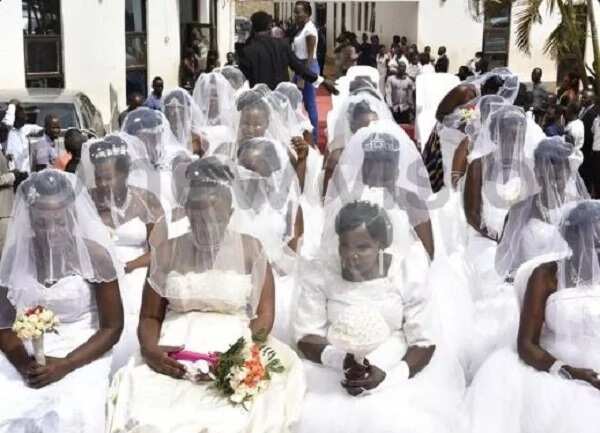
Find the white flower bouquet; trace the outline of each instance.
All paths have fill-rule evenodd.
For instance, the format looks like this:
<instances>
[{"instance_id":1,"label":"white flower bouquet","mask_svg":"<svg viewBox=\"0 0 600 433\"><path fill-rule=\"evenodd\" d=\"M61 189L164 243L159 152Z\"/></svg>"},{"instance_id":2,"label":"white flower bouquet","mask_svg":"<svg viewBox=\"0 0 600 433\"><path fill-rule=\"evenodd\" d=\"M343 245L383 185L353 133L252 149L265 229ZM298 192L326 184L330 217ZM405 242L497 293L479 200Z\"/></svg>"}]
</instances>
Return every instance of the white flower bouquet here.
<instances>
[{"instance_id":1,"label":"white flower bouquet","mask_svg":"<svg viewBox=\"0 0 600 433\"><path fill-rule=\"evenodd\" d=\"M24 341L31 340L34 353L34 357L37 363L41 365L45 365L46 361L44 353L44 334L50 332L57 333L57 327L59 323L58 317L50 310L38 305L38 306L27 309L18 315L13 325L12 329L16 334L18 338Z\"/></svg>"},{"instance_id":2,"label":"white flower bouquet","mask_svg":"<svg viewBox=\"0 0 600 433\"><path fill-rule=\"evenodd\" d=\"M389 336L391 331L387 323L378 310L367 306L351 306L344 310L330 327L328 333L328 339L334 347L345 352L353 355L358 363L363 363L366 355L380 346Z\"/></svg>"}]
</instances>

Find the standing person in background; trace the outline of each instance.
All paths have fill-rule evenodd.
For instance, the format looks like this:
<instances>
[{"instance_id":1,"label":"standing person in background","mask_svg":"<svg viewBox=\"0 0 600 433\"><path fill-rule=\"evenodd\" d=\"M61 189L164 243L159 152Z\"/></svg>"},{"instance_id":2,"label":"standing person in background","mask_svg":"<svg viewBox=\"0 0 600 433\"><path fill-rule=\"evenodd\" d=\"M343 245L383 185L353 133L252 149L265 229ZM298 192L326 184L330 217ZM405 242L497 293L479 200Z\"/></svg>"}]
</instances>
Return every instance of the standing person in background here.
<instances>
[{"instance_id":1,"label":"standing person in background","mask_svg":"<svg viewBox=\"0 0 600 433\"><path fill-rule=\"evenodd\" d=\"M129 100L127 109L120 113L118 120L119 126L120 127L122 126L126 116L132 111L142 106L144 102L144 99L142 94L138 92L132 92L129 96Z\"/></svg>"},{"instance_id":2,"label":"standing person in background","mask_svg":"<svg viewBox=\"0 0 600 433\"><path fill-rule=\"evenodd\" d=\"M31 170L29 142L29 137L38 134L44 129L36 124L30 124L26 123L26 112L18 100L11 100L9 104L8 108L2 121L9 129L6 145L3 149L10 164L14 164L16 180L15 187L26 178Z\"/></svg>"},{"instance_id":3,"label":"standing person in background","mask_svg":"<svg viewBox=\"0 0 600 433\"><path fill-rule=\"evenodd\" d=\"M392 43L390 47L390 51L393 52L400 46L401 40L400 36L398 35L394 35L392 41Z\"/></svg>"},{"instance_id":4,"label":"standing person in background","mask_svg":"<svg viewBox=\"0 0 600 433\"><path fill-rule=\"evenodd\" d=\"M316 51L318 43L318 32L311 18L313 12L309 1L297 1L294 8L294 16L296 25L298 26L299 32L293 40L293 47L294 53L306 66L312 73L319 75L320 68L316 58ZM316 99L316 89L310 84L306 84L303 78L296 76L294 80L303 94L304 105L309 116L313 128L314 142L317 142L318 120L318 115Z\"/></svg>"},{"instance_id":5,"label":"standing person in background","mask_svg":"<svg viewBox=\"0 0 600 433\"><path fill-rule=\"evenodd\" d=\"M580 150L583 148L585 140L585 128L583 122L579 119L578 115L580 111L580 105L576 102L568 104L565 114L565 137L566 141L572 144L576 150Z\"/></svg>"},{"instance_id":6,"label":"standing person in background","mask_svg":"<svg viewBox=\"0 0 600 433\"><path fill-rule=\"evenodd\" d=\"M584 125L584 143L583 150L584 160L579 169L579 172L584 181L587 188L593 198L598 198L600 194L600 183L598 180L600 177L599 163L597 155L600 155L600 106L593 91L584 97L591 98L591 103L583 112L581 119Z\"/></svg>"},{"instance_id":7,"label":"standing person in background","mask_svg":"<svg viewBox=\"0 0 600 433\"><path fill-rule=\"evenodd\" d=\"M421 71L421 66L419 63L419 57L416 53L412 53L410 54L409 55L409 63L406 70L407 75L408 75L414 82Z\"/></svg>"},{"instance_id":8,"label":"standing person in background","mask_svg":"<svg viewBox=\"0 0 600 433\"><path fill-rule=\"evenodd\" d=\"M326 40L326 25L321 25L318 29L317 55L317 59L319 64L320 70L320 75L324 75L324 71L326 60L327 45Z\"/></svg>"},{"instance_id":9,"label":"standing person in background","mask_svg":"<svg viewBox=\"0 0 600 433\"><path fill-rule=\"evenodd\" d=\"M57 152L56 141L60 136L61 129L60 120L55 114L48 114L44 121L44 134L41 139L33 144L31 167L32 165L32 170L37 172L54 165L58 155Z\"/></svg>"},{"instance_id":10,"label":"standing person in background","mask_svg":"<svg viewBox=\"0 0 600 433\"><path fill-rule=\"evenodd\" d=\"M546 108L548 105L548 93L544 86L541 82L542 76L542 72L541 68L537 67L532 70L531 76L532 84L532 108L534 116L536 123L541 124Z\"/></svg>"},{"instance_id":11,"label":"standing person in background","mask_svg":"<svg viewBox=\"0 0 600 433\"><path fill-rule=\"evenodd\" d=\"M87 140L87 136L82 133L79 129L74 128L70 128L65 134L64 143L65 141L65 150L70 154L70 159L66 165L65 170L66 171L71 173L75 173L79 164L81 157L81 150L83 145Z\"/></svg>"},{"instance_id":12,"label":"standing person in background","mask_svg":"<svg viewBox=\"0 0 600 433\"><path fill-rule=\"evenodd\" d=\"M581 120L585 116L588 111L595 105L595 93L592 88L588 88L582 91L581 98L580 102L581 108L580 112L578 116Z\"/></svg>"},{"instance_id":13,"label":"standing person in background","mask_svg":"<svg viewBox=\"0 0 600 433\"><path fill-rule=\"evenodd\" d=\"M549 137L556 136L560 136L564 135L564 129L561 124L562 114L562 107L559 105L552 105L548 107L545 117L545 123L543 129L544 133Z\"/></svg>"},{"instance_id":14,"label":"standing person in background","mask_svg":"<svg viewBox=\"0 0 600 433\"><path fill-rule=\"evenodd\" d=\"M228 52L226 55L226 61L225 66L237 66L237 64L234 53L232 52Z\"/></svg>"},{"instance_id":15,"label":"standing person in background","mask_svg":"<svg viewBox=\"0 0 600 433\"><path fill-rule=\"evenodd\" d=\"M385 45L380 45L376 60L377 64L377 69L379 73L379 89L382 94L385 94L385 85L388 74L388 66L390 59L390 57L386 49Z\"/></svg>"},{"instance_id":16,"label":"standing person in background","mask_svg":"<svg viewBox=\"0 0 600 433\"><path fill-rule=\"evenodd\" d=\"M424 52L419 55L419 57L420 69L419 74L434 73L436 72L434 67L431 63L431 61L430 57L428 53Z\"/></svg>"},{"instance_id":17,"label":"standing person in background","mask_svg":"<svg viewBox=\"0 0 600 433\"><path fill-rule=\"evenodd\" d=\"M468 77L475 75L473 73L468 66L462 65L464 66L460 66L458 71L457 76L461 81L465 81Z\"/></svg>"},{"instance_id":18,"label":"standing person in background","mask_svg":"<svg viewBox=\"0 0 600 433\"><path fill-rule=\"evenodd\" d=\"M567 107L571 102L576 102L579 97L579 88L580 80L579 75L575 72L571 71L564 77L561 86L557 92L558 99L558 103L563 107Z\"/></svg>"},{"instance_id":19,"label":"standing person in background","mask_svg":"<svg viewBox=\"0 0 600 433\"><path fill-rule=\"evenodd\" d=\"M349 43L347 43L339 47L336 62L337 76L338 78L347 74L348 69L357 64L358 55L354 46Z\"/></svg>"},{"instance_id":20,"label":"standing person in background","mask_svg":"<svg viewBox=\"0 0 600 433\"><path fill-rule=\"evenodd\" d=\"M438 57L435 64L435 72L442 73L447 73L449 69L449 60L446 53L446 48L445 46L441 46L438 50Z\"/></svg>"},{"instance_id":21,"label":"standing person in background","mask_svg":"<svg viewBox=\"0 0 600 433\"><path fill-rule=\"evenodd\" d=\"M153 79L152 84L152 91L144 103L144 106L156 110L160 110L161 106L162 96L164 88L164 80L158 76Z\"/></svg>"},{"instance_id":22,"label":"standing person in background","mask_svg":"<svg viewBox=\"0 0 600 433\"><path fill-rule=\"evenodd\" d=\"M199 63L199 58L191 47L187 47L184 52L184 56L181 62L180 68L179 77L180 86L188 90L192 90L196 80L200 72ZM120 118L120 125L122 123Z\"/></svg>"},{"instance_id":23,"label":"standing person in background","mask_svg":"<svg viewBox=\"0 0 600 433\"><path fill-rule=\"evenodd\" d=\"M411 114L414 107L414 96L415 85L413 80L406 74L406 65L401 62L398 66L396 75L390 76L386 83L386 100L392 111L395 121L400 124L406 124L411 123Z\"/></svg>"},{"instance_id":24,"label":"standing person in background","mask_svg":"<svg viewBox=\"0 0 600 433\"><path fill-rule=\"evenodd\" d=\"M368 36L366 33L362 33L362 42L359 47L359 51L358 66L369 66L369 60L371 45L368 41Z\"/></svg>"}]
</instances>

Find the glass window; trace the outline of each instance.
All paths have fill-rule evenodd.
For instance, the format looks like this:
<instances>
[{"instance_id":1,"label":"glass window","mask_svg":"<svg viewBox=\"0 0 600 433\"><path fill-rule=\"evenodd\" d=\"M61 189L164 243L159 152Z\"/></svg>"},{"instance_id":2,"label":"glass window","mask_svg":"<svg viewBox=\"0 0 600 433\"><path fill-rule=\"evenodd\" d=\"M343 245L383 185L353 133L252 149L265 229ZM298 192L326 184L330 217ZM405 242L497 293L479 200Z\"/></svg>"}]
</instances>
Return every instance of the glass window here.
<instances>
[{"instance_id":1,"label":"glass window","mask_svg":"<svg viewBox=\"0 0 600 433\"><path fill-rule=\"evenodd\" d=\"M361 24L362 24L362 2L359 2L358 5L358 11L357 30L359 30L359 32L363 28Z\"/></svg>"},{"instance_id":2,"label":"glass window","mask_svg":"<svg viewBox=\"0 0 600 433\"><path fill-rule=\"evenodd\" d=\"M125 5L125 24L126 32L146 33L146 0L126 0Z\"/></svg>"},{"instance_id":3,"label":"glass window","mask_svg":"<svg viewBox=\"0 0 600 433\"><path fill-rule=\"evenodd\" d=\"M507 65L510 40L511 14L511 6L510 2L499 2L488 0L485 4L483 42L483 51L489 62L489 68Z\"/></svg>"},{"instance_id":4,"label":"glass window","mask_svg":"<svg viewBox=\"0 0 600 433\"><path fill-rule=\"evenodd\" d=\"M147 95L147 42L146 9L146 0L125 0L125 24L126 72L126 92L128 97L133 92L138 92L145 96Z\"/></svg>"},{"instance_id":5,"label":"glass window","mask_svg":"<svg viewBox=\"0 0 600 433\"><path fill-rule=\"evenodd\" d=\"M62 50L60 4L60 0L22 0L22 17L24 41L25 75L27 87L46 87L57 88L64 87L64 81L62 71Z\"/></svg>"}]
</instances>

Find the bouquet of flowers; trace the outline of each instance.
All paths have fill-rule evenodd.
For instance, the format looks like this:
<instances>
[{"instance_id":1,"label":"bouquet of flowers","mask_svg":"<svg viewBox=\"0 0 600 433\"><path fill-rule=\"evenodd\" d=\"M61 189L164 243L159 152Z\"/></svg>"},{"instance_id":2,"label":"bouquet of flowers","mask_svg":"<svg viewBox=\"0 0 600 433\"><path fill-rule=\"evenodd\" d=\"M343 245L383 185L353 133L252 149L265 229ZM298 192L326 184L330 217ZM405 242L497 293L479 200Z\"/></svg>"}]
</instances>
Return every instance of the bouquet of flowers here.
<instances>
[{"instance_id":1,"label":"bouquet of flowers","mask_svg":"<svg viewBox=\"0 0 600 433\"><path fill-rule=\"evenodd\" d=\"M364 366L366 371L365 356L380 346L389 336L391 331L387 323L378 310L365 306L350 306L343 311L331 325L328 332L328 339L334 347L347 353L354 355L356 362Z\"/></svg>"},{"instance_id":2,"label":"bouquet of flowers","mask_svg":"<svg viewBox=\"0 0 600 433\"><path fill-rule=\"evenodd\" d=\"M255 343L248 343L244 338L240 338L225 353L216 353L202 354L186 351L181 351L169 353L170 357L177 360L193 362L200 373L209 375L216 390L234 404L245 404L252 401L255 396L268 387L272 374L284 372L284 368L275 351L268 346Z\"/></svg>"},{"instance_id":3,"label":"bouquet of flowers","mask_svg":"<svg viewBox=\"0 0 600 433\"><path fill-rule=\"evenodd\" d=\"M37 363L41 365L45 365L46 361L44 353L44 334L50 332L57 333L57 327L59 323L58 317L50 310L38 305L38 306L27 309L18 315L13 325L12 329L16 334L18 338L24 341L31 340L34 353L34 357Z\"/></svg>"}]
</instances>

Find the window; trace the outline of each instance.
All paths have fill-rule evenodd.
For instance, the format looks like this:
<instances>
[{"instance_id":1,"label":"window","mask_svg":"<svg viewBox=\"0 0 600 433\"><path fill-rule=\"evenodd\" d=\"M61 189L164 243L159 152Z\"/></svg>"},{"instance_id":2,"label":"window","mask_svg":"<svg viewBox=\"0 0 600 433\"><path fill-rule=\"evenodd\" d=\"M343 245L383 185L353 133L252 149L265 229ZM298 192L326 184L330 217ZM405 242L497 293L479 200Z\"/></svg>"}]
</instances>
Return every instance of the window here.
<instances>
[{"instance_id":1,"label":"window","mask_svg":"<svg viewBox=\"0 0 600 433\"><path fill-rule=\"evenodd\" d=\"M133 92L139 92L146 96L147 94L147 39L146 16L146 0L126 0L125 5L125 20L126 70L126 92L128 96Z\"/></svg>"},{"instance_id":2,"label":"window","mask_svg":"<svg viewBox=\"0 0 600 433\"><path fill-rule=\"evenodd\" d=\"M488 0L485 5L484 20L483 43L483 52L489 63L489 69L500 66L507 66L510 38L511 10L511 2L499 2Z\"/></svg>"},{"instance_id":3,"label":"window","mask_svg":"<svg viewBox=\"0 0 600 433\"><path fill-rule=\"evenodd\" d=\"M364 31L368 29L368 25L369 9L369 4L368 2L364 4L364 19L362 29Z\"/></svg>"},{"instance_id":4,"label":"window","mask_svg":"<svg viewBox=\"0 0 600 433\"><path fill-rule=\"evenodd\" d=\"M371 33L375 33L376 21L376 4L375 2L371 2L371 13L369 26L369 30Z\"/></svg>"},{"instance_id":5,"label":"window","mask_svg":"<svg viewBox=\"0 0 600 433\"><path fill-rule=\"evenodd\" d=\"M344 33L347 29L346 24L346 5L344 2L341 6L341 16L342 26L342 30Z\"/></svg>"},{"instance_id":6,"label":"window","mask_svg":"<svg viewBox=\"0 0 600 433\"><path fill-rule=\"evenodd\" d=\"M359 2L358 5L358 11L357 30L359 31L363 29L361 28L363 28L361 24L362 22L362 2Z\"/></svg>"},{"instance_id":7,"label":"window","mask_svg":"<svg viewBox=\"0 0 600 433\"><path fill-rule=\"evenodd\" d=\"M22 7L26 87L41 87L60 88L64 87L64 81L62 59L62 42L61 33L60 0L22 0Z\"/></svg>"}]
</instances>

